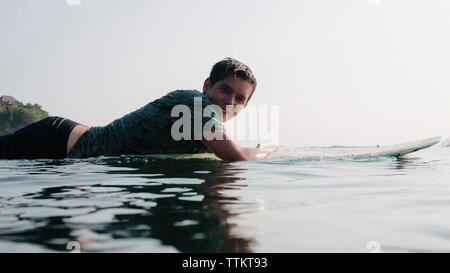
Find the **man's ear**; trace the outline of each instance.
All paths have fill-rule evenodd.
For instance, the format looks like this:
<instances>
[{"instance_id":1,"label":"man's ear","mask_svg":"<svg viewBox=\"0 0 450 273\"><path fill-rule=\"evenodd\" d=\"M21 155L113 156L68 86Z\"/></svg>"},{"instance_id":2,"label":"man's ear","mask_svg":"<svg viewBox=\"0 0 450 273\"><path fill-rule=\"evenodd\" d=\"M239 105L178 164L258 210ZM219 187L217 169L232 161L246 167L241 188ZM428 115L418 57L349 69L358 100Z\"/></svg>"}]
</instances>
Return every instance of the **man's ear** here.
<instances>
[{"instance_id":1,"label":"man's ear","mask_svg":"<svg viewBox=\"0 0 450 273\"><path fill-rule=\"evenodd\" d=\"M253 94L255 90L255 86L252 92L249 97L245 103L244 107L245 106L246 107L247 106L249 101L253 95Z\"/></svg>"},{"instance_id":2,"label":"man's ear","mask_svg":"<svg viewBox=\"0 0 450 273\"><path fill-rule=\"evenodd\" d=\"M249 100L248 98L247 101L243 104L244 108L247 107Z\"/></svg>"},{"instance_id":3,"label":"man's ear","mask_svg":"<svg viewBox=\"0 0 450 273\"><path fill-rule=\"evenodd\" d=\"M209 78L206 78L204 82L203 89L203 93L207 93L205 92L209 89L210 85L210 81Z\"/></svg>"}]
</instances>

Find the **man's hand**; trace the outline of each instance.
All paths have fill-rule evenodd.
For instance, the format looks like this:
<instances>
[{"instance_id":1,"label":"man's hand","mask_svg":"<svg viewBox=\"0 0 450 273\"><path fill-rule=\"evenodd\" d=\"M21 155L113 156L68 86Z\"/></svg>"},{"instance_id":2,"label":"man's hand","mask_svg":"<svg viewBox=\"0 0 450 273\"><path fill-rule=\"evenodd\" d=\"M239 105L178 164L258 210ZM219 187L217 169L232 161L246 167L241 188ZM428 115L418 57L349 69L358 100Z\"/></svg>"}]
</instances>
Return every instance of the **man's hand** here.
<instances>
[{"instance_id":1,"label":"man's hand","mask_svg":"<svg viewBox=\"0 0 450 273\"><path fill-rule=\"evenodd\" d=\"M278 151L285 150L284 146L278 145L270 145L265 147L259 148L260 147L254 148L241 148L246 155L247 158L251 158L251 160L260 159L264 159L268 157L271 154Z\"/></svg>"},{"instance_id":2,"label":"man's hand","mask_svg":"<svg viewBox=\"0 0 450 273\"><path fill-rule=\"evenodd\" d=\"M239 161L252 160L263 159L267 158L270 154L283 149L285 147L277 145L272 145L261 148L243 148L238 145L234 140L230 139L224 130L220 131L222 135L222 140L216 139L208 140L203 137L202 139L202 143L217 156L223 160L230 161Z\"/></svg>"}]
</instances>

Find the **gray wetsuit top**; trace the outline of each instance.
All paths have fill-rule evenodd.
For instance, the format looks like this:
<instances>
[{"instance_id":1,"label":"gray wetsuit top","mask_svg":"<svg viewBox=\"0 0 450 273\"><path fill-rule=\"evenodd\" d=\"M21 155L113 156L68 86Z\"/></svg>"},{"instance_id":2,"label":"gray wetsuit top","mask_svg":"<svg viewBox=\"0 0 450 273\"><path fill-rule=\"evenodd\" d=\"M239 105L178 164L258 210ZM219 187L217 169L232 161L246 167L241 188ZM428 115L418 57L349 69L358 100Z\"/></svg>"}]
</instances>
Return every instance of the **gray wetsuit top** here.
<instances>
[{"instance_id":1,"label":"gray wetsuit top","mask_svg":"<svg viewBox=\"0 0 450 273\"><path fill-rule=\"evenodd\" d=\"M163 153L189 153L210 152L202 143L194 137L194 124L201 124L202 128L207 122L217 130L224 129L223 124L212 115L200 116L201 122L194 113L194 98L200 98L196 100L201 102L202 110L211 103L203 93L195 90L178 90L169 93L161 98L149 103L145 106L118 119L105 126L97 127L92 127L80 137L69 153L68 157L78 158L89 157L93 157L102 155L107 156L128 155L137 155ZM177 105L186 105L191 112L191 122L188 124L191 128L184 128L181 130L190 129L191 131L190 139L175 140L171 135L172 125L183 117L183 114L173 117L171 116L172 108ZM197 123L194 122L194 116L197 117Z\"/></svg>"}]
</instances>

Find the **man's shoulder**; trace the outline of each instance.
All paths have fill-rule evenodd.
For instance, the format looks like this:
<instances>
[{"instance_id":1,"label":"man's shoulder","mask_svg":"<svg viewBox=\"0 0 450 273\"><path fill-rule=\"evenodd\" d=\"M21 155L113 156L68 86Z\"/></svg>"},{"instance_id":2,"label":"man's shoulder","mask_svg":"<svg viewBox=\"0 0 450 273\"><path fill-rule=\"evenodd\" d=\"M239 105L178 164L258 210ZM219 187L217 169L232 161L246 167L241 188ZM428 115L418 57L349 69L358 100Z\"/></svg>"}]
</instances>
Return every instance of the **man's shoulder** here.
<instances>
[{"instance_id":1,"label":"man's shoulder","mask_svg":"<svg viewBox=\"0 0 450 273\"><path fill-rule=\"evenodd\" d=\"M177 98L188 98L195 97L199 96L202 97L205 95L197 90L176 90L174 91L170 92L166 95L171 96Z\"/></svg>"},{"instance_id":2,"label":"man's shoulder","mask_svg":"<svg viewBox=\"0 0 450 273\"><path fill-rule=\"evenodd\" d=\"M187 105L193 104L194 100L194 98L201 98L203 103L205 103L209 104L210 103L206 95L196 90L174 90L176 91L169 92L165 97L169 99L178 104L189 104Z\"/></svg>"}]
</instances>

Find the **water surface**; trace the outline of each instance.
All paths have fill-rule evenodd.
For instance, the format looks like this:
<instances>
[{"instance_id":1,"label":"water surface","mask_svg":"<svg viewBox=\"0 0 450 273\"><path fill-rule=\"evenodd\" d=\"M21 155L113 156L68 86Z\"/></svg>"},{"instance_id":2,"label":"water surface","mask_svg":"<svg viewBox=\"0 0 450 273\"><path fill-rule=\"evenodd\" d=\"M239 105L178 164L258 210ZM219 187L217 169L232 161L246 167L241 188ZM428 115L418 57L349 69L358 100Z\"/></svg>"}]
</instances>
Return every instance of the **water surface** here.
<instances>
[{"instance_id":1,"label":"water surface","mask_svg":"<svg viewBox=\"0 0 450 273\"><path fill-rule=\"evenodd\" d=\"M82 252L368 252L373 241L377 242L383 252L450 252L450 148L439 145L401 158L340 159L323 158L315 155L351 150L352 147L327 147L297 148L286 154L263 161L229 163L209 158L186 159L145 156L102 157L79 160L0 160L0 252L68 252L69 242L79 243Z\"/></svg>"}]
</instances>

